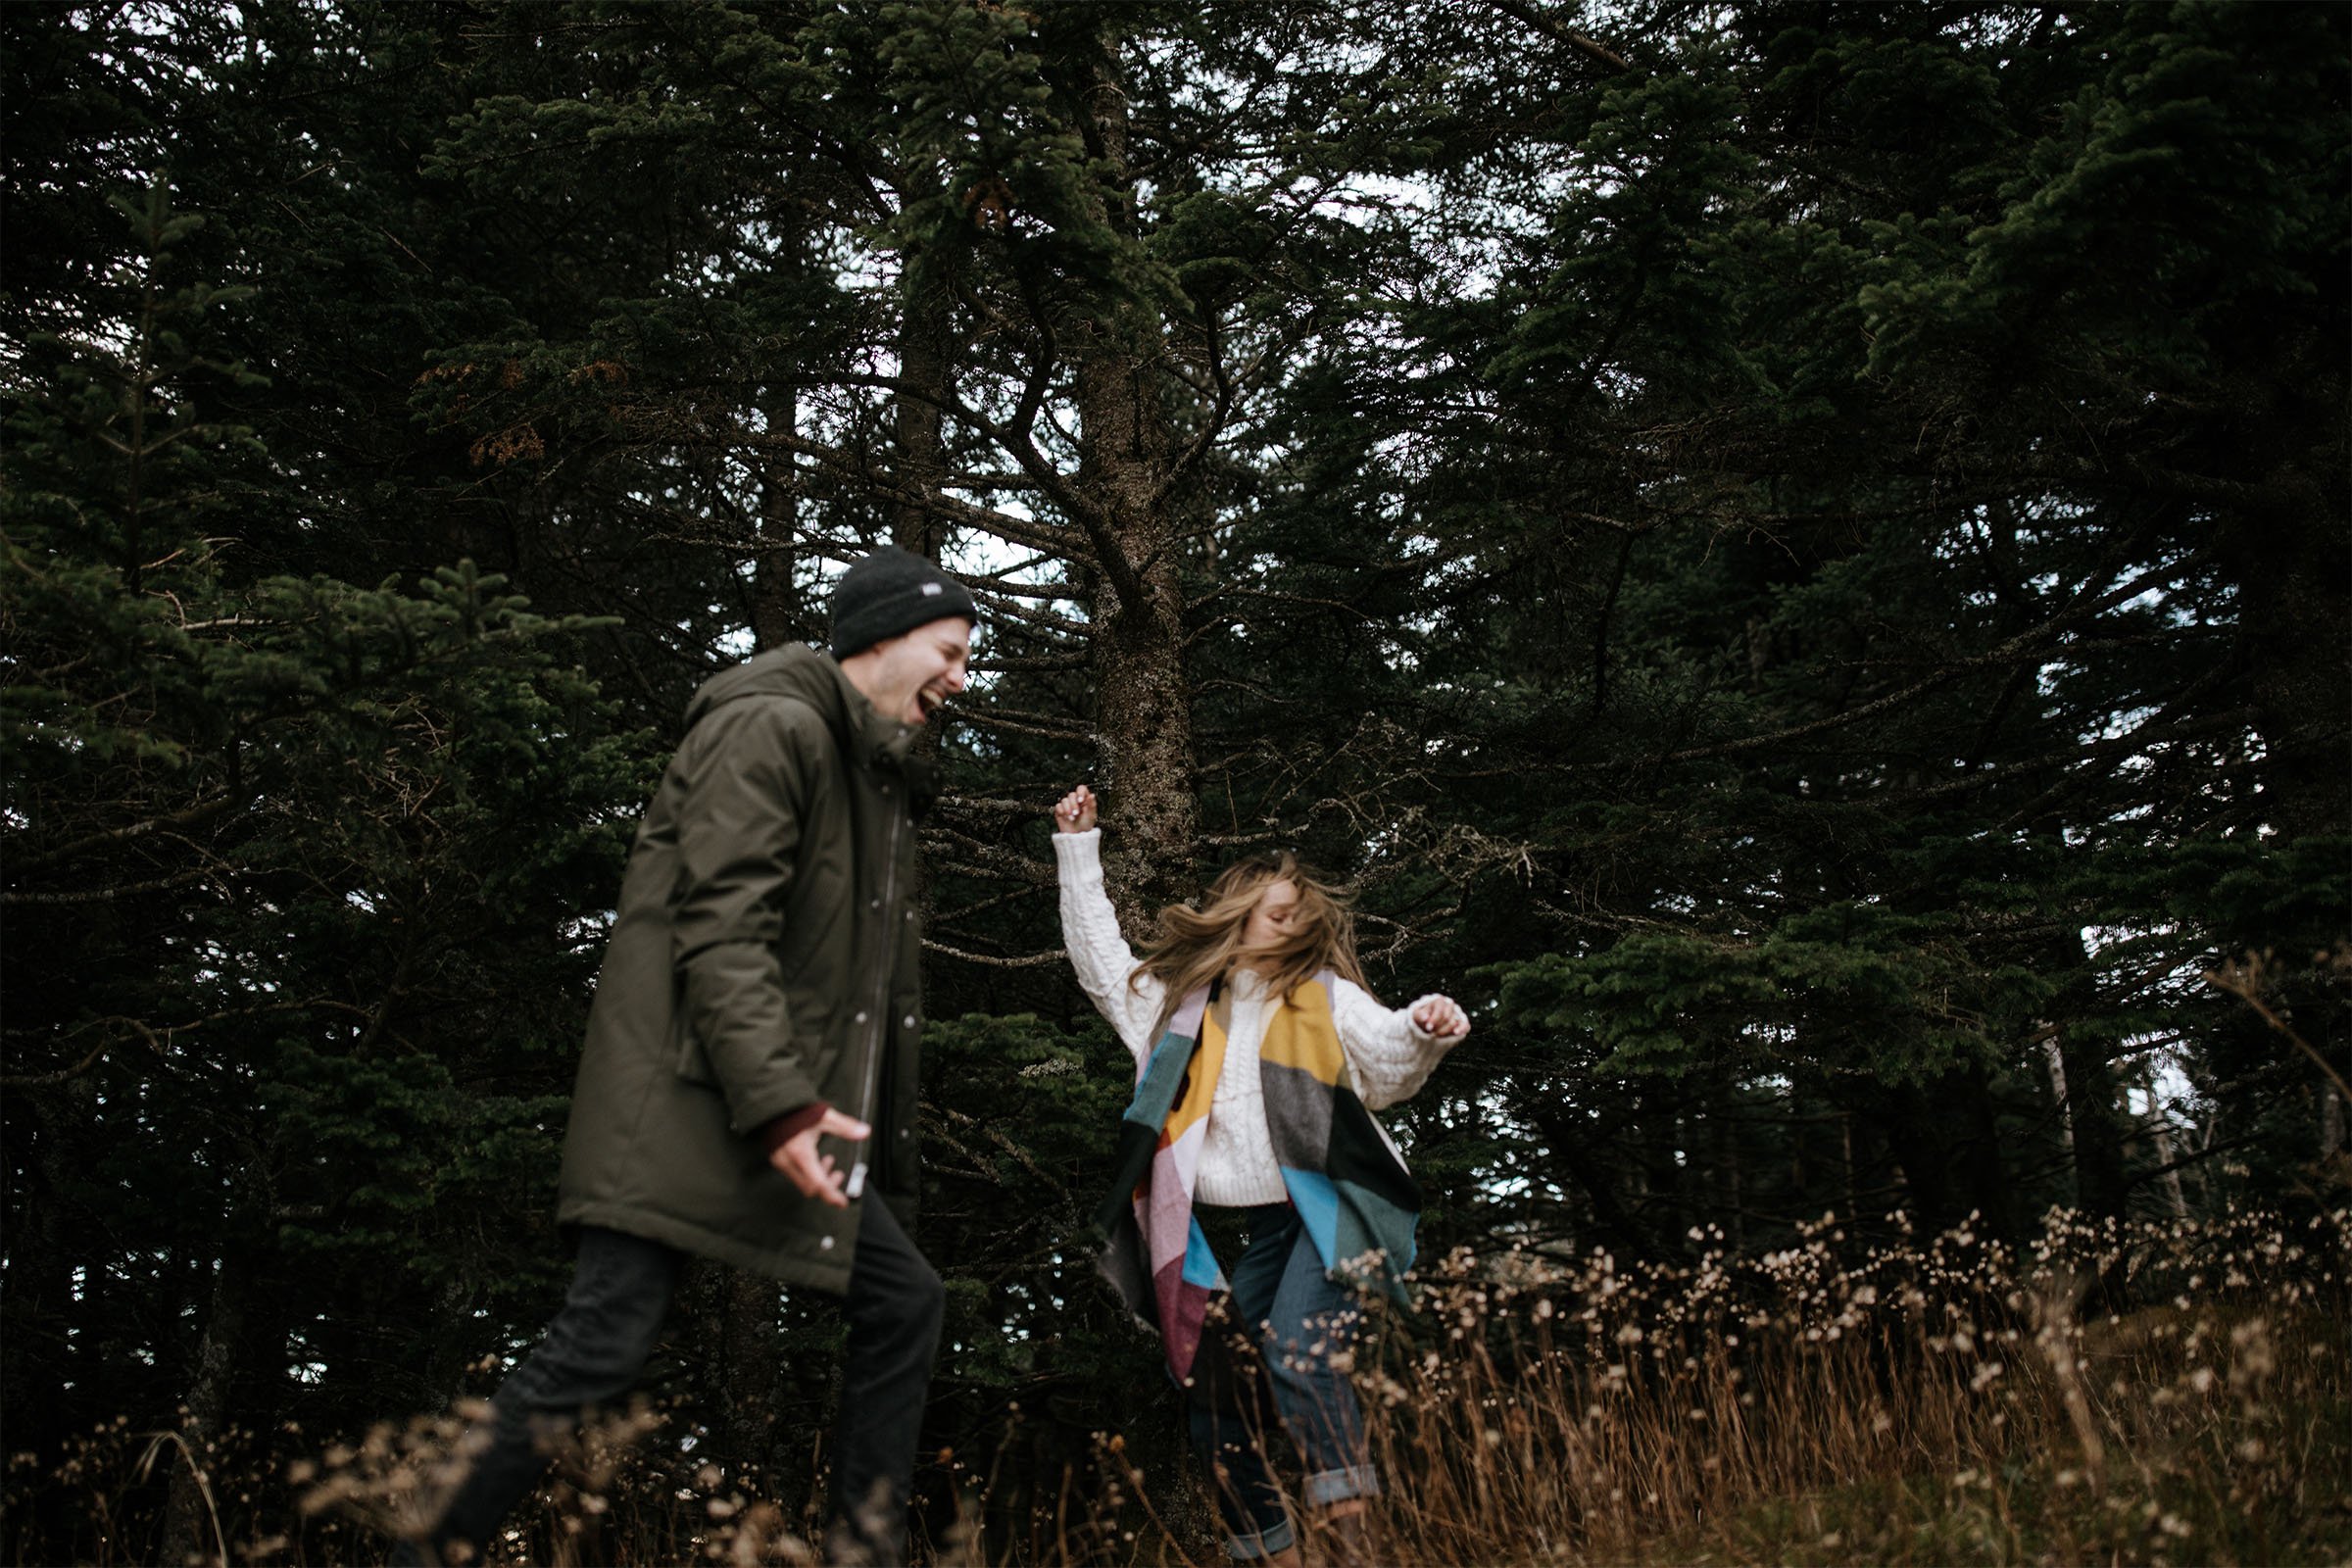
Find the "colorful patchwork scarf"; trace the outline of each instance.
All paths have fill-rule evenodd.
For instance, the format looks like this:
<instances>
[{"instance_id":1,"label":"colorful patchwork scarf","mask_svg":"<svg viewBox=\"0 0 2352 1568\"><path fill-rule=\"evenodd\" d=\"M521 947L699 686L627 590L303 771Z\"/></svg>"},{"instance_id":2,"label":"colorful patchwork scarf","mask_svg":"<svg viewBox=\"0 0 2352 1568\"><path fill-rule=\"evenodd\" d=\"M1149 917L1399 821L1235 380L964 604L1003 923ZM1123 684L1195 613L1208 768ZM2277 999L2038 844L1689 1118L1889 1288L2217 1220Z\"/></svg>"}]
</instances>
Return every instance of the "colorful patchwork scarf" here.
<instances>
[{"instance_id":1,"label":"colorful patchwork scarf","mask_svg":"<svg viewBox=\"0 0 2352 1568\"><path fill-rule=\"evenodd\" d=\"M1328 1272L1404 1298L1401 1277L1412 1264L1421 1192L1354 1090L1332 1015L1329 972L1298 987L1275 1007L1260 1050L1261 1083L1270 1141L1292 1202ZM1191 1377L1211 1300L1227 1284L1193 1209L1193 1196L1214 1092L1223 1066L1225 1036L1212 1017L1214 987L1202 987L1182 1001L1147 1061L1119 1131L1117 1179L1096 1221L1107 1238L1102 1268L1132 1311L1161 1334L1169 1365L1181 1382Z\"/></svg>"}]
</instances>

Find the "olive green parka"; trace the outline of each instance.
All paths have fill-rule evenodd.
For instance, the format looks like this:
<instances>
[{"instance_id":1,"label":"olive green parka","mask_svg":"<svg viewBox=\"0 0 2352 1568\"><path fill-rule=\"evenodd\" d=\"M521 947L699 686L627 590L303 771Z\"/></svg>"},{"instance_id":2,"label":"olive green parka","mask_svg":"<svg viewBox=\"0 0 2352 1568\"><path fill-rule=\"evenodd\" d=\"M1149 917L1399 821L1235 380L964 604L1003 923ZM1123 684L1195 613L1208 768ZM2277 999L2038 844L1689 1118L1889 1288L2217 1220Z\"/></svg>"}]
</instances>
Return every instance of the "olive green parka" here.
<instances>
[{"instance_id":1,"label":"olive green parka","mask_svg":"<svg viewBox=\"0 0 2352 1568\"><path fill-rule=\"evenodd\" d=\"M618 1230L796 1283L841 1293L847 1286L863 1202L879 1195L910 1225L914 1196L920 930L914 902L915 821L932 797L930 766L910 752L918 730L879 715L828 656L798 645L760 656L707 682L689 705L686 732L635 838L595 997L564 1152L559 1221ZM867 1162L861 1198L841 1210L801 1196L769 1162L760 1128L818 1100L872 1125L872 1141L853 1149L824 1141L843 1170Z\"/></svg>"}]
</instances>

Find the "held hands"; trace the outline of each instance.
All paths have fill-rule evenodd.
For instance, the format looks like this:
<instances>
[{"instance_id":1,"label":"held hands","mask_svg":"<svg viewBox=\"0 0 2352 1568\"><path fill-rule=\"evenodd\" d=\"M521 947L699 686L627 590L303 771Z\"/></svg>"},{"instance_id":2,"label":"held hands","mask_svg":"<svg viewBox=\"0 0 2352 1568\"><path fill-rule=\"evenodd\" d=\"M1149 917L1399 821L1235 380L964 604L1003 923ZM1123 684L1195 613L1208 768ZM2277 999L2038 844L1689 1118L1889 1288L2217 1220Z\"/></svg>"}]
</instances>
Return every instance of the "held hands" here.
<instances>
[{"instance_id":1,"label":"held hands","mask_svg":"<svg viewBox=\"0 0 2352 1568\"><path fill-rule=\"evenodd\" d=\"M1053 813L1057 831L1063 833L1082 833L1095 828L1098 815L1096 800L1088 786L1080 785L1060 799L1054 808Z\"/></svg>"},{"instance_id":2,"label":"held hands","mask_svg":"<svg viewBox=\"0 0 2352 1568\"><path fill-rule=\"evenodd\" d=\"M817 1152L817 1138L827 1135L848 1142L859 1142L870 1137L871 1127L837 1110L828 1109L819 1121L785 1142L770 1153L770 1163L788 1178L802 1195L832 1206L846 1208L849 1202L845 1192L846 1174L838 1170L832 1156Z\"/></svg>"},{"instance_id":3,"label":"held hands","mask_svg":"<svg viewBox=\"0 0 2352 1568\"><path fill-rule=\"evenodd\" d=\"M1415 1004L1411 1015L1413 1024L1424 1033L1449 1043L1456 1043L1469 1034L1470 1021L1466 1013L1452 999L1443 996L1432 996Z\"/></svg>"}]
</instances>

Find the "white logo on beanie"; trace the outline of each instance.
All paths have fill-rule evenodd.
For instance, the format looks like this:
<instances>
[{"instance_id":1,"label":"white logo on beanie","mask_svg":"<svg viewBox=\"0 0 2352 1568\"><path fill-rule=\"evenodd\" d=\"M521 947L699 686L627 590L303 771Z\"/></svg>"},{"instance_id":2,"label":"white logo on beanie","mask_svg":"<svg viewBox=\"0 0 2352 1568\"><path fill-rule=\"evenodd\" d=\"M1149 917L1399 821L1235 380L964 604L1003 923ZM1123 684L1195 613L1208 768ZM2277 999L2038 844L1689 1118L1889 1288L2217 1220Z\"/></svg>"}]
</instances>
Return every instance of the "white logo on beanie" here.
<instances>
[{"instance_id":1,"label":"white logo on beanie","mask_svg":"<svg viewBox=\"0 0 2352 1568\"><path fill-rule=\"evenodd\" d=\"M936 596L944 593L944 586L937 582L925 582L920 585L922 596Z\"/></svg>"}]
</instances>

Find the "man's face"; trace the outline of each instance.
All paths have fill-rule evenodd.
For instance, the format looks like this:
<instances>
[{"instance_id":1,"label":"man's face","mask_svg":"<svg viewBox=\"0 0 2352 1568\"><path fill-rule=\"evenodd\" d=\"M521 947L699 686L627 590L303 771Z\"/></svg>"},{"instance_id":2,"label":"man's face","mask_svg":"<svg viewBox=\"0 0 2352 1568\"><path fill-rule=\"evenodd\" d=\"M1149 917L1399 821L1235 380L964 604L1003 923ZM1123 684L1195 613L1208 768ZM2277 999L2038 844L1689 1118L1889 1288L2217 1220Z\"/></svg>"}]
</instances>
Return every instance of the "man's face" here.
<instances>
[{"instance_id":1,"label":"man's face","mask_svg":"<svg viewBox=\"0 0 2352 1568\"><path fill-rule=\"evenodd\" d=\"M959 617L932 621L899 637L881 642L844 662L844 671L880 713L908 725L920 725L940 710L949 698L965 690L973 622Z\"/></svg>"}]
</instances>

